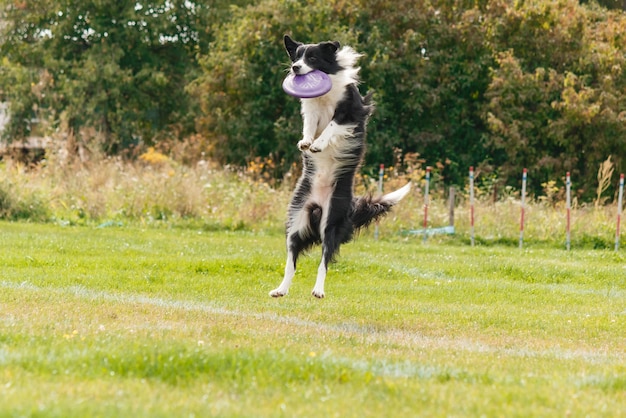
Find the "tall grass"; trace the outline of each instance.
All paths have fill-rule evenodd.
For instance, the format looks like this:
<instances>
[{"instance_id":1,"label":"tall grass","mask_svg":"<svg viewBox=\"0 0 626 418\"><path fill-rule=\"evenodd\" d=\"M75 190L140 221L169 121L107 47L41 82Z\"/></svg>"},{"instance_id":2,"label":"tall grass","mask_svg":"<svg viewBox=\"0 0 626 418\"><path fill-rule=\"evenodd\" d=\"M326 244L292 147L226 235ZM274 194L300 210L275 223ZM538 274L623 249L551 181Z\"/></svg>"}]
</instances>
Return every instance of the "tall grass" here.
<instances>
[{"instance_id":1,"label":"tall grass","mask_svg":"<svg viewBox=\"0 0 626 418\"><path fill-rule=\"evenodd\" d=\"M276 182L271 174L276 165L269 159L252 161L246 168L221 167L206 160L182 164L153 149L149 149L134 161L93 155L89 159L63 158L57 153L50 154L41 164L28 166L10 160L0 161L0 219L43 221L72 224L129 222L156 225L199 225L208 229L283 230L287 205L299 170L295 165L282 182ZM520 216L519 192L508 187L495 202L491 189L479 187L476 191L475 214L475 231L477 242L482 244L499 243L518 244ZM411 192L380 225L381 237L399 236L422 228L424 199L423 194L424 170L421 161L409 158L404 166L398 165L385 170L384 192L392 191L410 181L415 185ZM531 197L526 209L525 241L549 243L558 246L565 241L565 202L555 197L560 195L554 181L546 186L546 195ZM616 206L578 203L575 198L572 210L572 245L599 248L611 248L615 235ZM448 190L440 185L435 174L431 187L428 228L448 225ZM470 228L468 190L457 190L455 205L455 239L469 241ZM358 194L377 193L377 177L364 175L357 178L356 189Z\"/></svg>"},{"instance_id":2,"label":"tall grass","mask_svg":"<svg viewBox=\"0 0 626 418\"><path fill-rule=\"evenodd\" d=\"M27 206L31 208L34 219L76 224L92 222L121 221L154 224L161 222L175 223L200 221L208 227L232 229L249 228L272 228L281 223L288 196L288 191L270 187L267 183L255 181L243 171L217 167L205 161L200 161L192 166L179 164L168 158L158 160L153 155L135 162L129 162L119 158L100 158L86 162L76 161L63 161L52 156L37 166L27 166L11 161L0 162L0 217L11 219L30 217L22 214Z\"/></svg>"}]
</instances>

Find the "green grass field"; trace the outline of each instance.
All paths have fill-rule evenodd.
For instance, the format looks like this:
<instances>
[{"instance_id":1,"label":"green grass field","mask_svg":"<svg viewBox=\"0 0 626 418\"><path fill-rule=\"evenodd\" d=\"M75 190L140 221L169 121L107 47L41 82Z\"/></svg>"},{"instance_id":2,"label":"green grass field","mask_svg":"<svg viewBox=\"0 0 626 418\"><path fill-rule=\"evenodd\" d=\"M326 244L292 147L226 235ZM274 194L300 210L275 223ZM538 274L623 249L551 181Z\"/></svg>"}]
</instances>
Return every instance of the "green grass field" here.
<instances>
[{"instance_id":1,"label":"green grass field","mask_svg":"<svg viewBox=\"0 0 626 418\"><path fill-rule=\"evenodd\" d=\"M320 250L303 259L289 296L278 300L266 296L281 281L285 258L283 237L279 234L208 231L190 228L92 227L0 222L0 416L83 417L263 416L314 417L486 416L490 417L567 416L626 416L626 251L578 250L569 253L551 248L471 247L453 243L423 245L420 238L395 238L376 242L368 234L343 247L339 262L330 268L324 300L311 297Z\"/></svg>"}]
</instances>

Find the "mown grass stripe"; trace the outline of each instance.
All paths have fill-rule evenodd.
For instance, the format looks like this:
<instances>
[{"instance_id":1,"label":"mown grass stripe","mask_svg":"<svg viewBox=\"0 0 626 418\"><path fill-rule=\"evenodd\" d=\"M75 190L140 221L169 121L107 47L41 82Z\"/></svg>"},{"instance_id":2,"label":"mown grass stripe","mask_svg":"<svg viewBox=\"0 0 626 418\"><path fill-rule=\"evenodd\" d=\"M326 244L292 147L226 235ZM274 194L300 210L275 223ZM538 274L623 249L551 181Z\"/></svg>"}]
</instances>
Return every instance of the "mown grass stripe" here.
<instances>
[{"instance_id":1,"label":"mown grass stripe","mask_svg":"<svg viewBox=\"0 0 626 418\"><path fill-rule=\"evenodd\" d=\"M40 287L28 282L17 283L8 281L0 281L1 288L39 292L50 292L61 295L68 295L82 299L127 304L140 304L161 308L200 312L215 315L251 318L301 328L305 328L320 331L363 336L369 343L396 344L417 348L445 350L458 350L472 353L493 354L526 358L552 358L560 360L579 360L593 364L623 363L623 358L619 353L614 354L600 348L596 350L581 350L561 349L557 347L541 350L518 347L501 347L464 338L444 337L435 337L397 329L381 330L352 323L332 324L306 320L293 316L272 313L252 312L228 309L207 302L189 301L101 291L97 291L78 286L64 287ZM415 372L418 376L422 372Z\"/></svg>"}]
</instances>

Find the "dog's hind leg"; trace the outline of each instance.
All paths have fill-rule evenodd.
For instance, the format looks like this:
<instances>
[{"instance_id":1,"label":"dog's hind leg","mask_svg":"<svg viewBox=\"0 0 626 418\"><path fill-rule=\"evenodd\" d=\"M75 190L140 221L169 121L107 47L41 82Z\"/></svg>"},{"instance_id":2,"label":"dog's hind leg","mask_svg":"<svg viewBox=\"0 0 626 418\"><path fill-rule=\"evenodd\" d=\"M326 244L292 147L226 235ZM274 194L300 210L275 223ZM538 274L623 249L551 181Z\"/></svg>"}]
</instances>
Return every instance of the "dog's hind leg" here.
<instances>
[{"instance_id":1,"label":"dog's hind leg","mask_svg":"<svg viewBox=\"0 0 626 418\"><path fill-rule=\"evenodd\" d=\"M327 273L328 264L329 260L326 255L326 251L323 251L322 258L319 266L315 284L312 293L313 296L320 299L325 297L324 284L325 286L325 280Z\"/></svg>"},{"instance_id":2,"label":"dog's hind leg","mask_svg":"<svg viewBox=\"0 0 626 418\"><path fill-rule=\"evenodd\" d=\"M285 268L284 278L279 287L269 292L269 295L273 297L281 297L287 294L292 282L296 269L296 262L294 254L290 251L288 251L287 260Z\"/></svg>"},{"instance_id":3,"label":"dog's hind leg","mask_svg":"<svg viewBox=\"0 0 626 418\"><path fill-rule=\"evenodd\" d=\"M304 247L303 243L297 233L293 233L287 237L287 258L283 280L279 286L279 287L269 292L269 295L273 297L280 297L285 296L288 292L296 271L296 264L299 254L303 251Z\"/></svg>"},{"instance_id":4,"label":"dog's hind leg","mask_svg":"<svg viewBox=\"0 0 626 418\"><path fill-rule=\"evenodd\" d=\"M315 284L311 294L317 298L324 298L325 296L324 286L328 268L328 264L333 260L338 251L340 242L337 236L337 229L336 225L331 227L327 227L324 236L322 246L322 258L319 265Z\"/></svg>"}]
</instances>

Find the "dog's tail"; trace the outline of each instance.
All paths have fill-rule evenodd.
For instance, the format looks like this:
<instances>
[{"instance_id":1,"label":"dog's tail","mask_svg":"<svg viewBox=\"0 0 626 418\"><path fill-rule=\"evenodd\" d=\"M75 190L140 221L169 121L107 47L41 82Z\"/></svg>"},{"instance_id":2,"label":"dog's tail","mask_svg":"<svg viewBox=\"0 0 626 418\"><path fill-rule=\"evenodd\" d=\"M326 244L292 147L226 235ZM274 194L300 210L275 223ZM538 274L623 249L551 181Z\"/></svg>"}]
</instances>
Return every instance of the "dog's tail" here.
<instances>
[{"instance_id":1,"label":"dog's tail","mask_svg":"<svg viewBox=\"0 0 626 418\"><path fill-rule=\"evenodd\" d=\"M372 197L371 195L353 198L352 213L352 219L355 229L366 227L372 222L377 220L390 211L392 207L398 203L403 198L407 195L411 187L411 183L407 183L405 186L391 193L378 197Z\"/></svg>"}]
</instances>

